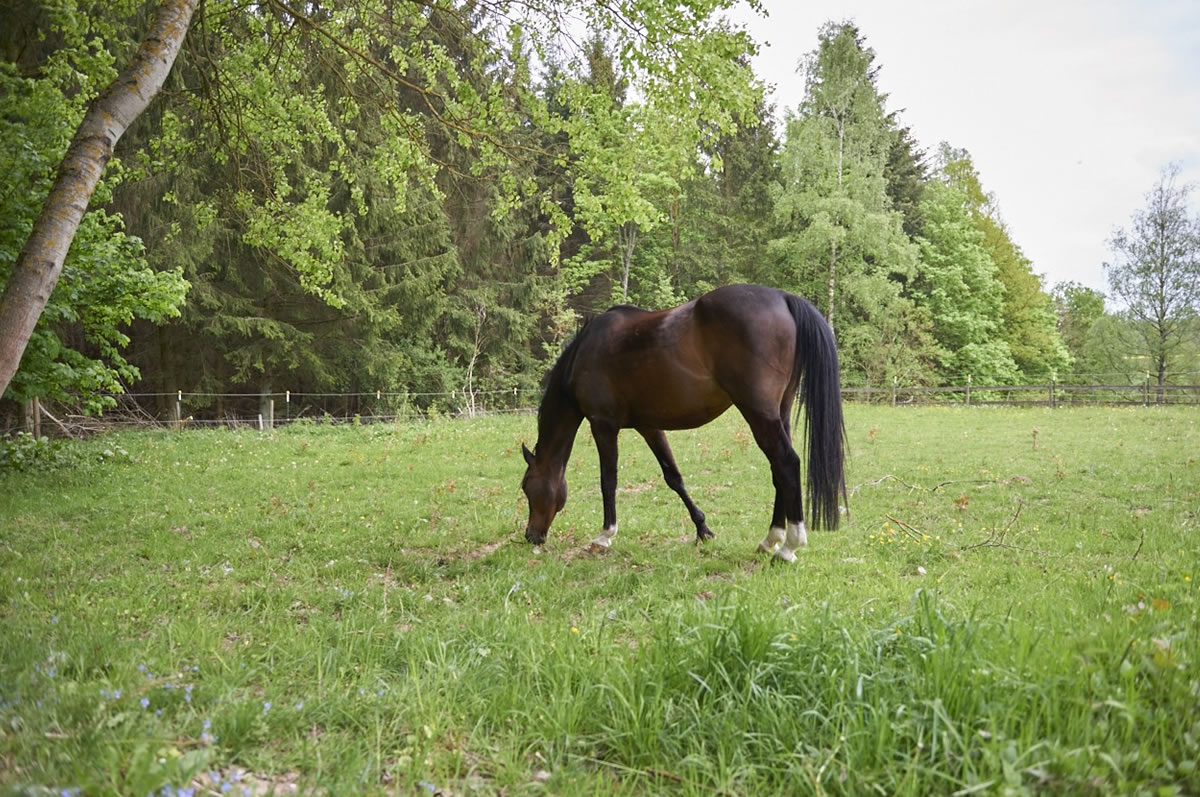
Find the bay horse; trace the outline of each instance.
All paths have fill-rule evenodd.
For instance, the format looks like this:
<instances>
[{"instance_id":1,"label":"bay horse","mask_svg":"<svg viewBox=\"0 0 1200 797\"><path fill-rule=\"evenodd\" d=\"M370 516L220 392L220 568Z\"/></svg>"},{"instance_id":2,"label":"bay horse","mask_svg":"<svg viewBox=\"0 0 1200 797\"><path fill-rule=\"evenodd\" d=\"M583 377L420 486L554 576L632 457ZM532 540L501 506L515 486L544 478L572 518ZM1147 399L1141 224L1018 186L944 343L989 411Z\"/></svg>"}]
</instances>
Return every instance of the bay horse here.
<instances>
[{"instance_id":1,"label":"bay horse","mask_svg":"<svg viewBox=\"0 0 1200 797\"><path fill-rule=\"evenodd\" d=\"M783 291L756 285L728 285L670 310L648 311L627 305L616 306L584 324L548 372L537 418L537 438L533 452L521 444L527 467L521 486L530 506L525 538L536 545L544 542L553 519L567 501L565 471L580 424L587 418L599 453L604 528L592 544L607 549L616 535L617 436L620 429L633 428L644 438L660 465L666 484L680 496L696 528L697 543L714 537L703 514L688 494L663 431L696 428L716 419L732 405L741 412L770 465L775 494L771 524L758 549L788 563L796 560L795 550L807 544L800 459L792 445L790 414L798 391L805 413L808 493L812 528L836 528L839 518L839 494L844 496L844 436L837 349L832 329L810 301Z\"/></svg>"}]
</instances>

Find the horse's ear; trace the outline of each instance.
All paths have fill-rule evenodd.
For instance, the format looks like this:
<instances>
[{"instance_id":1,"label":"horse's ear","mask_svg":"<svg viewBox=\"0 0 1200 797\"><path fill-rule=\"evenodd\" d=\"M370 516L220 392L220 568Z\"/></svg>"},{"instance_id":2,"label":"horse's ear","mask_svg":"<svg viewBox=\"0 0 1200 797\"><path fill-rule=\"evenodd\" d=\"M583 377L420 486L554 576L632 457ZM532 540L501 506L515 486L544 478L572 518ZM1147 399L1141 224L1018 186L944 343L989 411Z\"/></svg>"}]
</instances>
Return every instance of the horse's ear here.
<instances>
[{"instance_id":1,"label":"horse's ear","mask_svg":"<svg viewBox=\"0 0 1200 797\"><path fill-rule=\"evenodd\" d=\"M524 443L521 444L522 452L525 460L528 465L532 466L534 459L534 454L527 447Z\"/></svg>"}]
</instances>

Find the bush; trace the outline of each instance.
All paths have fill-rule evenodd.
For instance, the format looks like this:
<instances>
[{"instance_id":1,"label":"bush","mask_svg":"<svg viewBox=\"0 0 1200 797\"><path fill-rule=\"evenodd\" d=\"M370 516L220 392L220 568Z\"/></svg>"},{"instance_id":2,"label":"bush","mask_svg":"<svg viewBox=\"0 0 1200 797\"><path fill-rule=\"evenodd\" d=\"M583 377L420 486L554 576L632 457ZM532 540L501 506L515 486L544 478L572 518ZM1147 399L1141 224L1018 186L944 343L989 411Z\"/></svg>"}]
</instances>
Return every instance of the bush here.
<instances>
[{"instance_id":1,"label":"bush","mask_svg":"<svg viewBox=\"0 0 1200 797\"><path fill-rule=\"evenodd\" d=\"M92 461L105 462L113 460L129 461L129 453L121 446L109 445L90 456L83 447L72 441L46 438L36 439L28 432L18 432L12 436L0 439L0 473L19 472L45 472L82 466Z\"/></svg>"}]
</instances>

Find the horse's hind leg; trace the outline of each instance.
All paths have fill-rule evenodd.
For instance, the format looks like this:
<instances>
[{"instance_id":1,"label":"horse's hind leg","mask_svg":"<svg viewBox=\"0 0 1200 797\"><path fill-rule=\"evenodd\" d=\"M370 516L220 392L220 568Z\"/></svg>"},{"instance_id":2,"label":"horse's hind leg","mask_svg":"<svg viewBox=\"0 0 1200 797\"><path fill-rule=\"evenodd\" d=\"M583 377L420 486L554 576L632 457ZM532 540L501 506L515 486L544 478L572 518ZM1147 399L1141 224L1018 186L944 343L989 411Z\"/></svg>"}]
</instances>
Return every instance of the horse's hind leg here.
<instances>
[{"instance_id":1,"label":"horse's hind leg","mask_svg":"<svg viewBox=\"0 0 1200 797\"><path fill-rule=\"evenodd\" d=\"M696 528L697 542L702 542L715 536L705 523L705 515L692 500L686 491L682 477L674 459L665 434L662 430L640 428L636 430L641 434L656 457L661 468L667 485L680 496Z\"/></svg>"},{"instance_id":2,"label":"horse's hind leg","mask_svg":"<svg viewBox=\"0 0 1200 797\"><path fill-rule=\"evenodd\" d=\"M793 499L793 494L777 489L774 504L771 525L765 538L759 543L758 550L763 553L774 554L781 559L791 562L795 559L794 550L807 545L807 535L803 520L789 522L788 505ZM780 407L780 422L787 447L794 451L792 443L791 414L794 398L794 385L785 392ZM796 470L796 492L802 489L798 469ZM799 506L795 510L798 514L803 507Z\"/></svg>"},{"instance_id":3,"label":"horse's hind leg","mask_svg":"<svg viewBox=\"0 0 1200 797\"><path fill-rule=\"evenodd\" d=\"M803 520L799 458L792 446L787 423L779 418L743 409L743 415L750 426L757 443L768 459L776 492L771 526L766 537L759 545L759 551L774 554L775 558L788 562L795 561L795 550L807 545L807 535Z\"/></svg>"}]
</instances>

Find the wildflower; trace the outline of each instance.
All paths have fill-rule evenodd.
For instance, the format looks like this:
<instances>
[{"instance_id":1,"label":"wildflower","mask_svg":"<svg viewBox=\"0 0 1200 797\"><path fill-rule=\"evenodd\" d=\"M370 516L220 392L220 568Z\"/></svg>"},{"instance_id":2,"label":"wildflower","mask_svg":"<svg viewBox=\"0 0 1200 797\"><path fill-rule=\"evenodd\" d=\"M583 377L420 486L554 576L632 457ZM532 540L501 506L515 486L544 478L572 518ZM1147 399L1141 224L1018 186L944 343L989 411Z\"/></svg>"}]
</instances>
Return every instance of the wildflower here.
<instances>
[{"instance_id":1,"label":"wildflower","mask_svg":"<svg viewBox=\"0 0 1200 797\"><path fill-rule=\"evenodd\" d=\"M578 628L574 626L571 626L570 631L572 634L576 634L577 635L580 633Z\"/></svg>"},{"instance_id":2,"label":"wildflower","mask_svg":"<svg viewBox=\"0 0 1200 797\"><path fill-rule=\"evenodd\" d=\"M298 701L295 705L294 707L297 711L302 710L304 705L303 701Z\"/></svg>"},{"instance_id":3,"label":"wildflower","mask_svg":"<svg viewBox=\"0 0 1200 797\"><path fill-rule=\"evenodd\" d=\"M142 697L139 702L142 708L145 709L149 707L150 701L147 697Z\"/></svg>"},{"instance_id":4,"label":"wildflower","mask_svg":"<svg viewBox=\"0 0 1200 797\"><path fill-rule=\"evenodd\" d=\"M267 713L272 707L272 703L268 701L263 703L263 714Z\"/></svg>"}]
</instances>

